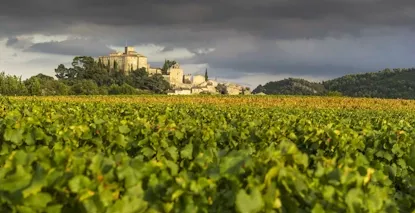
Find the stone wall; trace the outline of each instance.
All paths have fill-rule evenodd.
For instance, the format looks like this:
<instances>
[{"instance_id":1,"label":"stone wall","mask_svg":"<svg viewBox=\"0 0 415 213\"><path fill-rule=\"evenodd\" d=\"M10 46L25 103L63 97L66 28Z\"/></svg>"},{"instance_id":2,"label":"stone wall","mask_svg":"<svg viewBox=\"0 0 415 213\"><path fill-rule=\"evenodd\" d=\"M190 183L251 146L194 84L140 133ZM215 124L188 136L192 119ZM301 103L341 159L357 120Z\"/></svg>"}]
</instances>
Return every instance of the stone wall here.
<instances>
[{"instance_id":1,"label":"stone wall","mask_svg":"<svg viewBox=\"0 0 415 213\"><path fill-rule=\"evenodd\" d=\"M148 66L148 61L147 57L143 56L139 56L137 60L138 60L138 68L147 68Z\"/></svg>"},{"instance_id":2,"label":"stone wall","mask_svg":"<svg viewBox=\"0 0 415 213\"><path fill-rule=\"evenodd\" d=\"M242 90L240 88L236 87L227 87L227 88L226 90L228 95L237 95L242 94Z\"/></svg>"},{"instance_id":3,"label":"stone wall","mask_svg":"<svg viewBox=\"0 0 415 213\"><path fill-rule=\"evenodd\" d=\"M116 53L112 53L108 56L103 56L99 57L99 58L104 65L109 67L112 68L114 67L114 61L117 61L119 67L123 65L124 61L122 53L118 52L114 52Z\"/></svg>"},{"instance_id":4,"label":"stone wall","mask_svg":"<svg viewBox=\"0 0 415 213\"><path fill-rule=\"evenodd\" d=\"M209 86L202 87L198 87L192 88L192 94L208 93L212 94L216 94L218 93L215 87L211 85L207 85Z\"/></svg>"},{"instance_id":5,"label":"stone wall","mask_svg":"<svg viewBox=\"0 0 415 213\"><path fill-rule=\"evenodd\" d=\"M231 83L224 83L226 84L222 84L225 86L227 94L230 95L247 95L251 94L250 88L242 86L237 84Z\"/></svg>"},{"instance_id":6,"label":"stone wall","mask_svg":"<svg viewBox=\"0 0 415 213\"><path fill-rule=\"evenodd\" d=\"M213 80L208 80L207 83L207 85L212 85L210 86L217 87L218 86L218 82Z\"/></svg>"},{"instance_id":7,"label":"stone wall","mask_svg":"<svg viewBox=\"0 0 415 213\"><path fill-rule=\"evenodd\" d=\"M199 94L204 91L203 90L202 88L192 88L191 91L192 94Z\"/></svg>"},{"instance_id":8,"label":"stone wall","mask_svg":"<svg viewBox=\"0 0 415 213\"><path fill-rule=\"evenodd\" d=\"M190 89L186 89L182 90L176 90L172 93L168 93L168 95L191 95L192 93Z\"/></svg>"},{"instance_id":9,"label":"stone wall","mask_svg":"<svg viewBox=\"0 0 415 213\"><path fill-rule=\"evenodd\" d=\"M157 68L148 68L148 71L149 75L159 74L163 74L162 73L161 69Z\"/></svg>"},{"instance_id":10,"label":"stone wall","mask_svg":"<svg viewBox=\"0 0 415 213\"><path fill-rule=\"evenodd\" d=\"M192 82L192 76L189 74L185 75L184 76L183 83L187 84L191 84Z\"/></svg>"},{"instance_id":11,"label":"stone wall","mask_svg":"<svg viewBox=\"0 0 415 213\"><path fill-rule=\"evenodd\" d=\"M182 84L183 80L183 70L181 69L177 69L178 68L174 69L170 69L170 74L169 72L170 79L170 83L175 85Z\"/></svg>"},{"instance_id":12,"label":"stone wall","mask_svg":"<svg viewBox=\"0 0 415 213\"><path fill-rule=\"evenodd\" d=\"M183 84L183 79L184 73L182 69L181 69L179 64L175 64L170 68L168 69L168 73L170 77L169 76L169 81L171 85L175 86Z\"/></svg>"},{"instance_id":13,"label":"stone wall","mask_svg":"<svg viewBox=\"0 0 415 213\"><path fill-rule=\"evenodd\" d=\"M126 56L125 59L125 63L123 68L124 72L128 73L132 70L136 70L138 66L137 67L138 63L138 61L136 56Z\"/></svg>"},{"instance_id":14,"label":"stone wall","mask_svg":"<svg viewBox=\"0 0 415 213\"><path fill-rule=\"evenodd\" d=\"M194 77L193 75L193 79L192 84L195 85L199 85L203 83L204 81L205 83L205 77L201 75L195 75Z\"/></svg>"}]
</instances>

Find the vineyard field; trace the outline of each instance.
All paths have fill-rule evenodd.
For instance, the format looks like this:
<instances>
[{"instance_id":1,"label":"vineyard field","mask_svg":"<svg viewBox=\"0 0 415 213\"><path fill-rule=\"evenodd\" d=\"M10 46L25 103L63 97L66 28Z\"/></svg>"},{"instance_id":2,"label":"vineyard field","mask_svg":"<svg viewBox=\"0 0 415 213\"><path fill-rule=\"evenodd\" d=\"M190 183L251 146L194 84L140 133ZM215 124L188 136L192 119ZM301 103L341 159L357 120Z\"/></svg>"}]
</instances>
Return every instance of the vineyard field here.
<instances>
[{"instance_id":1,"label":"vineyard field","mask_svg":"<svg viewBox=\"0 0 415 213\"><path fill-rule=\"evenodd\" d=\"M168 213L231 212L249 213L264 212L361 213L394 212L398 213L415 212L415 101L332 97L246 96L149 96L114 96L0 97L0 212L23 213L149 213L164 212Z\"/></svg>"}]
</instances>

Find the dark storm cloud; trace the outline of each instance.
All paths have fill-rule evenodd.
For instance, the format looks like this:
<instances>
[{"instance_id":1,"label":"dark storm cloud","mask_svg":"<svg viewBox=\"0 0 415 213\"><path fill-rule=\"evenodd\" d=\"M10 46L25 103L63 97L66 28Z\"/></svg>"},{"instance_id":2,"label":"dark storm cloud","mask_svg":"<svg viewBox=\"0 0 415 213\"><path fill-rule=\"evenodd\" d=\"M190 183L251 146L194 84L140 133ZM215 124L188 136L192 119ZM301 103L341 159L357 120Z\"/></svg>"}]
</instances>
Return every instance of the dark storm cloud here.
<instances>
[{"instance_id":1,"label":"dark storm cloud","mask_svg":"<svg viewBox=\"0 0 415 213\"><path fill-rule=\"evenodd\" d=\"M300 75L315 75L331 77L336 77L350 73L358 73L372 71L376 71L376 70L361 67L359 65L353 66L354 64L347 65L340 63L334 63L329 61L325 63L312 63L299 60L298 61L287 59L285 54L276 54L278 51L263 48L261 54L255 50L248 52L225 58L220 56L216 56L214 52L203 55L199 55L191 59L184 60L184 63L208 63L210 67L215 70L226 70L226 72L215 74L219 77L224 78L237 78L245 73L246 74L252 73L275 74L284 74L293 76Z\"/></svg>"},{"instance_id":2,"label":"dark storm cloud","mask_svg":"<svg viewBox=\"0 0 415 213\"><path fill-rule=\"evenodd\" d=\"M15 37L7 39L6 46L12 46L17 43L18 43L19 40Z\"/></svg>"},{"instance_id":3,"label":"dark storm cloud","mask_svg":"<svg viewBox=\"0 0 415 213\"><path fill-rule=\"evenodd\" d=\"M25 34L67 34L87 38L83 40L70 39L62 42L50 42L34 44L27 51L71 55L105 55L111 51L105 44L123 46L127 39L129 46L152 43L166 47L160 52L168 52L178 47L186 48L196 54L194 58L181 61L181 63L207 63L215 70L236 70L229 75L236 75L241 72L250 73L260 72L264 73L311 74L336 76L341 74L365 71L375 71L382 67L409 66L415 56L412 50L408 49L415 41L411 36L415 23L415 0L256 0L212 0L208 1L172 0L167 1L157 0L39 0L35 1L25 0L3 1L0 8L0 38L11 38L7 43L16 48L16 35ZM333 41L326 38L338 38L343 39L345 35L353 35L358 40L348 39ZM275 45L277 39L292 41L292 43ZM313 41L308 43L295 41L304 38L309 38ZM389 34L394 36L372 40L372 38ZM212 53L199 50L214 48ZM357 41L371 46L356 45Z\"/></svg>"},{"instance_id":4,"label":"dark storm cloud","mask_svg":"<svg viewBox=\"0 0 415 213\"><path fill-rule=\"evenodd\" d=\"M174 49L174 47L170 46L166 46L168 47L164 47L160 52L167 52L175 50Z\"/></svg>"},{"instance_id":5,"label":"dark storm cloud","mask_svg":"<svg viewBox=\"0 0 415 213\"><path fill-rule=\"evenodd\" d=\"M210 67L218 69L233 69L241 73L256 73L279 74L302 75L337 76L349 73L354 73L376 71L386 68L407 67L413 67L413 57L415 57L415 50L411 47L415 46L415 39L412 34L404 35L407 33L396 32L396 34L385 36L357 38L349 37L338 39L331 38L323 39L308 39L271 41L250 39L246 38L238 40L234 39L218 43L215 51L204 54L198 54L196 57L185 60L184 63L190 63L194 64L203 63L208 63Z\"/></svg>"},{"instance_id":6,"label":"dark storm cloud","mask_svg":"<svg viewBox=\"0 0 415 213\"><path fill-rule=\"evenodd\" d=\"M73 39L57 42L53 42L37 43L33 45L29 48L24 51L31 52L40 52L54 54L58 54L75 56L79 55L92 56L96 57L97 56L106 55L110 52L115 51L110 48L106 47L105 44L95 40L87 39Z\"/></svg>"},{"instance_id":7,"label":"dark storm cloud","mask_svg":"<svg viewBox=\"0 0 415 213\"><path fill-rule=\"evenodd\" d=\"M6 47L11 47L17 49L24 49L32 45L33 44L30 40L26 39L19 39L16 37L9 37L6 42Z\"/></svg>"},{"instance_id":8,"label":"dark storm cloud","mask_svg":"<svg viewBox=\"0 0 415 213\"><path fill-rule=\"evenodd\" d=\"M318 0L313 1L307 0L232 0L222 1L218 0L204 1L177 0L165 1L152 1L146 0L142 1L130 0L117 1L109 0L41 0L37 1L21 0L3 2L0 12L5 20L0 22L3 29L21 32L26 31L48 31L48 25L55 28L59 27L63 29L70 25L80 23L88 23L106 26L121 26L150 28L155 27L166 29L182 28L197 31L214 31L222 29L234 29L241 32L246 32L257 36L276 37L297 37L322 36L332 31L349 32L357 32L362 28L373 25L384 26L412 26L415 22L414 14L415 2L408 0ZM15 27L23 23L23 28Z\"/></svg>"}]
</instances>

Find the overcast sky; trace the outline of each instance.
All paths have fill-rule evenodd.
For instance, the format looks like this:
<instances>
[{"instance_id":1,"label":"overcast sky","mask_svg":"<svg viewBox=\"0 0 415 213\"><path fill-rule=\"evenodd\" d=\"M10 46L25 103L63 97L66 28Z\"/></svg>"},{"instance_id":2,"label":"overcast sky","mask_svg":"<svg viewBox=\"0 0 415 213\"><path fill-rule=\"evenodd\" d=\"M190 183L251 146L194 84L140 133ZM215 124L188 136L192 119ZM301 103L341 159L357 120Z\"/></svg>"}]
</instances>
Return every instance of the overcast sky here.
<instances>
[{"instance_id":1,"label":"overcast sky","mask_svg":"<svg viewBox=\"0 0 415 213\"><path fill-rule=\"evenodd\" d=\"M74 56L81 55L95 56L108 54L114 50L122 50L127 40L128 45L135 46L136 51L147 56L151 65L158 66L166 59L177 60L184 69L185 73L203 73L206 67L210 76L239 83L243 83L253 87L266 82L291 77L298 77L317 81L357 72L377 71L386 68L404 68L415 67L415 0L234 0L167 0L29 0L2 1L0 8L0 70L26 78L39 73L54 75L54 70L60 63L69 64Z\"/></svg>"}]
</instances>

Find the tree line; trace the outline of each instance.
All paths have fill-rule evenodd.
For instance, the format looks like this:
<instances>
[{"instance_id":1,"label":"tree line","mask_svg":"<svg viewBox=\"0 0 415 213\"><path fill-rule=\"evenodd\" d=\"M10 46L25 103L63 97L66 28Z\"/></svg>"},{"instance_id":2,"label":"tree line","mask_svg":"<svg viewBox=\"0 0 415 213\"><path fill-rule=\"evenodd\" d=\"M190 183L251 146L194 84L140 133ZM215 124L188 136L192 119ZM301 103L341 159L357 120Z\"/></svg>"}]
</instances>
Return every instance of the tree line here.
<instances>
[{"instance_id":1,"label":"tree line","mask_svg":"<svg viewBox=\"0 0 415 213\"><path fill-rule=\"evenodd\" d=\"M43 74L39 74L24 80L20 77L13 75L9 75L4 72L0 72L0 95L7 95L17 96L26 95L46 96L57 95L115 95L126 94L130 95L137 94L162 94L171 89L169 82L165 80L161 74L157 74L149 76L145 68L133 70L127 75L120 70L116 64L113 68L105 65L100 60L96 61L91 57L87 56L78 56L73 59L70 67L66 67L61 63L55 70L55 78ZM162 69L166 69L174 64L167 60Z\"/></svg>"},{"instance_id":2,"label":"tree line","mask_svg":"<svg viewBox=\"0 0 415 213\"><path fill-rule=\"evenodd\" d=\"M317 95L340 96L357 97L380 98L390 98L415 99L415 68L398 68L394 69L386 69L376 72L371 72L359 74L351 74L319 83L309 81L302 79L290 78L279 81L275 81L269 82L264 85L260 85L252 91L255 93L263 93L273 95L281 94L286 95Z\"/></svg>"}]
</instances>

